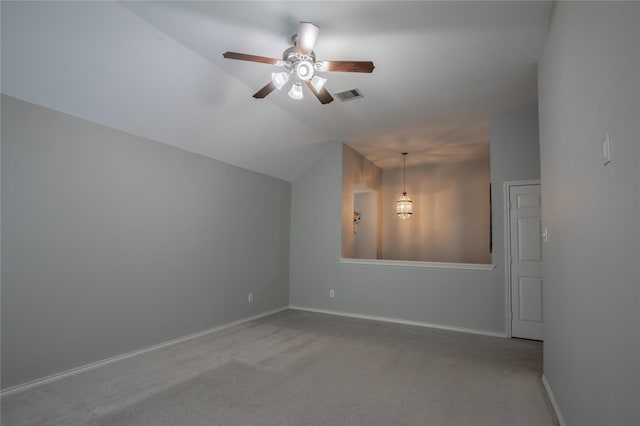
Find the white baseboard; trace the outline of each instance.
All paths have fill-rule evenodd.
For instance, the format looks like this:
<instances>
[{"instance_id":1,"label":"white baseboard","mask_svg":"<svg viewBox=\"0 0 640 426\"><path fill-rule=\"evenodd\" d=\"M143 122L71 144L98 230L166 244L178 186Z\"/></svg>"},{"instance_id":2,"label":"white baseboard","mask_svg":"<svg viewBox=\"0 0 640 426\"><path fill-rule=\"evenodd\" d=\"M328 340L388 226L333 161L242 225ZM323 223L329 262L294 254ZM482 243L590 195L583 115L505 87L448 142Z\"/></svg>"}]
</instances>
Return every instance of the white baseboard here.
<instances>
[{"instance_id":1,"label":"white baseboard","mask_svg":"<svg viewBox=\"0 0 640 426\"><path fill-rule=\"evenodd\" d=\"M496 337L507 338L506 334L497 332L459 327L449 326L438 324L413 321L401 319L376 316L351 313L347 312L328 310L290 305L289 309L320 313L355 318L372 320L416 326L440 329L444 330Z\"/></svg>"},{"instance_id":2,"label":"white baseboard","mask_svg":"<svg viewBox=\"0 0 640 426\"><path fill-rule=\"evenodd\" d=\"M101 367L122 360L193 339L247 322L267 316L289 309L321 313L346 317L372 320L409 325L433 328L496 337L506 337L505 333L500 333L482 330L447 326L436 324L384 317L351 313L347 312L327 310L304 307L291 305L291 306L281 308L261 313L261 314L246 318L209 329L174 339L144 348L78 367L8 388L0 391L2 397L29 389ZM561 417L543 375L543 382L559 418ZM561 426L565 426L561 420Z\"/></svg>"},{"instance_id":3,"label":"white baseboard","mask_svg":"<svg viewBox=\"0 0 640 426\"><path fill-rule=\"evenodd\" d=\"M567 426L562 415L559 407L552 390L548 381L543 373L541 380L544 387L548 397L552 405L555 414L557 419L560 426Z\"/></svg>"},{"instance_id":4,"label":"white baseboard","mask_svg":"<svg viewBox=\"0 0 640 426\"><path fill-rule=\"evenodd\" d=\"M289 309L287 306L269 311L250 317L228 323L209 329L177 338L154 345L99 361L88 364L58 373L5 389L0 392L1 397L16 393L71 376L95 369L112 363L176 344L207 335L214 332L267 316Z\"/></svg>"}]
</instances>

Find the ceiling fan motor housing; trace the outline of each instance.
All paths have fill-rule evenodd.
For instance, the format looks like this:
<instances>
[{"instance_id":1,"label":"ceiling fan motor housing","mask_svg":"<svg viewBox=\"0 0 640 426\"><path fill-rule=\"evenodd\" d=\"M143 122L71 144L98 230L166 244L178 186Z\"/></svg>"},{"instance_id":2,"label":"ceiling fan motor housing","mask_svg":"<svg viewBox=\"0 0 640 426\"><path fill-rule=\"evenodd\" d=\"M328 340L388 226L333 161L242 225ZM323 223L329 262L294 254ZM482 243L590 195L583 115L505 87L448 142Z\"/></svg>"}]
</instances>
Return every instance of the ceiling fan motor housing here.
<instances>
[{"instance_id":1,"label":"ceiling fan motor housing","mask_svg":"<svg viewBox=\"0 0 640 426\"><path fill-rule=\"evenodd\" d=\"M309 81L313 77L315 68L316 70L315 61L316 55L313 51L308 55L297 54L295 45L283 51L283 59L286 67L294 72L296 76L302 81Z\"/></svg>"},{"instance_id":2,"label":"ceiling fan motor housing","mask_svg":"<svg viewBox=\"0 0 640 426\"><path fill-rule=\"evenodd\" d=\"M294 70L298 78L303 81L309 81L313 77L314 71L314 66L310 61L306 60L302 60L296 62L294 66Z\"/></svg>"}]
</instances>

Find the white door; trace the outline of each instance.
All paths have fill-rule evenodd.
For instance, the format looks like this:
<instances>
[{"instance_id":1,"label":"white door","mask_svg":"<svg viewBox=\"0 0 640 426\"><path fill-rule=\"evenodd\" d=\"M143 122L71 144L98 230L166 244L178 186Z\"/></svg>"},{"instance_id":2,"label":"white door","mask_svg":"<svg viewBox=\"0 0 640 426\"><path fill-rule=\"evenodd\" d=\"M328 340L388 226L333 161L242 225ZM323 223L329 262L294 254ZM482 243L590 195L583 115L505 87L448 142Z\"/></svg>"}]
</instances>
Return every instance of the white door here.
<instances>
[{"instance_id":1,"label":"white door","mask_svg":"<svg viewBox=\"0 0 640 426\"><path fill-rule=\"evenodd\" d=\"M510 266L511 312L512 321L511 328L513 337L518 337L539 340L543 340L542 294L543 290L541 232L542 234L541 213L541 191L539 183L529 185L511 186L509 192Z\"/></svg>"}]
</instances>

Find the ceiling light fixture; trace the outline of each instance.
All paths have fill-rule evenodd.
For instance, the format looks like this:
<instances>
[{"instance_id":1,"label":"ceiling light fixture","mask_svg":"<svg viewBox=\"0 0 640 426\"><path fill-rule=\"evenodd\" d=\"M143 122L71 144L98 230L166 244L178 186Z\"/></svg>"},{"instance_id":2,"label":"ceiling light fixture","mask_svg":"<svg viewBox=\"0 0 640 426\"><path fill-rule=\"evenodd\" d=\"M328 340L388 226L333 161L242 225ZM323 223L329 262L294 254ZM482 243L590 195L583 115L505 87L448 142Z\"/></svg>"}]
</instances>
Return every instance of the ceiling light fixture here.
<instances>
[{"instance_id":1,"label":"ceiling light fixture","mask_svg":"<svg viewBox=\"0 0 640 426\"><path fill-rule=\"evenodd\" d=\"M300 80L305 81L309 81L313 77L314 69L313 64L309 61L305 60L301 60L294 65L294 69L297 76Z\"/></svg>"},{"instance_id":2,"label":"ceiling light fixture","mask_svg":"<svg viewBox=\"0 0 640 426\"><path fill-rule=\"evenodd\" d=\"M282 89L293 74L295 82L288 95L294 99L303 99L302 82L306 84L322 105L331 103L334 99L324 86L326 79L313 75L317 72L371 73L375 67L372 61L317 61L315 52L313 51L319 32L319 27L312 23L303 21L299 23L298 32L290 38L293 45L284 50L281 59L228 51L222 54L224 58L269 64L285 68L286 73L272 73L272 80L256 92L253 97L257 99L262 99L277 89Z\"/></svg>"},{"instance_id":3,"label":"ceiling light fixture","mask_svg":"<svg viewBox=\"0 0 640 426\"><path fill-rule=\"evenodd\" d=\"M272 81L277 89L279 90L288 82L289 78L289 73L285 72L275 72L273 73L272 74Z\"/></svg>"},{"instance_id":4,"label":"ceiling light fixture","mask_svg":"<svg viewBox=\"0 0 640 426\"><path fill-rule=\"evenodd\" d=\"M300 82L295 82L292 86L288 93L289 97L293 99L298 100L303 99L304 95L303 94L302 87Z\"/></svg>"},{"instance_id":5,"label":"ceiling light fixture","mask_svg":"<svg viewBox=\"0 0 640 426\"><path fill-rule=\"evenodd\" d=\"M403 220L410 218L412 214L412 201L407 195L405 186L406 182L406 157L407 153L401 153L403 157L403 190L402 197L399 198L396 203L396 215Z\"/></svg>"},{"instance_id":6,"label":"ceiling light fixture","mask_svg":"<svg viewBox=\"0 0 640 426\"><path fill-rule=\"evenodd\" d=\"M315 74L311 80L311 84L316 91L316 92L320 92L324 86L325 82L326 84L327 79L316 75Z\"/></svg>"}]
</instances>

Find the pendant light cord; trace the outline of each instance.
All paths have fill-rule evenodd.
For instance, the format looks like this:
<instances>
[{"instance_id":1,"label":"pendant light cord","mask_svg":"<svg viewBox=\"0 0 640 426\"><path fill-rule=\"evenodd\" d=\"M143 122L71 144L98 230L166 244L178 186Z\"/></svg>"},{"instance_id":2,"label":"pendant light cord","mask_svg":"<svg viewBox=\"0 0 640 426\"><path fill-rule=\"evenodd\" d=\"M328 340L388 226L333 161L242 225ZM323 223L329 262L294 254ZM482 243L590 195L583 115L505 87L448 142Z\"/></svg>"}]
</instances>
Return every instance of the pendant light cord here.
<instances>
[{"instance_id":1,"label":"pendant light cord","mask_svg":"<svg viewBox=\"0 0 640 426\"><path fill-rule=\"evenodd\" d=\"M403 156L403 195L406 195L406 157L407 153L405 152L406 153L401 153Z\"/></svg>"}]
</instances>

